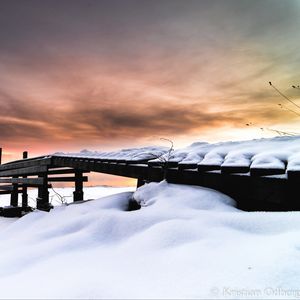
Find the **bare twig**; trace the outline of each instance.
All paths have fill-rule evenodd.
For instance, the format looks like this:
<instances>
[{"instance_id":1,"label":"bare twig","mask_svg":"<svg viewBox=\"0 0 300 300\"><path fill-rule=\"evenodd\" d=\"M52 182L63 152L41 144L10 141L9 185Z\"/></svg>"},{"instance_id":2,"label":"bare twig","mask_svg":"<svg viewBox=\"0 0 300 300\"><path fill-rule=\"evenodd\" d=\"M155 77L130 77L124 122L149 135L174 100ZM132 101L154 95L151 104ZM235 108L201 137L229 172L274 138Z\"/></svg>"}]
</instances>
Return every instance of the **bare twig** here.
<instances>
[{"instance_id":1,"label":"bare twig","mask_svg":"<svg viewBox=\"0 0 300 300\"><path fill-rule=\"evenodd\" d=\"M174 150L174 144L172 140L165 138L159 138L162 140L169 142L171 146L170 147L167 153L167 162L168 162L170 158L172 153Z\"/></svg>"},{"instance_id":2,"label":"bare twig","mask_svg":"<svg viewBox=\"0 0 300 300\"><path fill-rule=\"evenodd\" d=\"M167 152L161 154L157 154L150 152L144 152L150 155L153 157L150 159L154 159L157 160L159 166L162 167L163 171L163 178L165 181L167 174L168 163L171 157L174 150L174 144L172 140L165 138L160 138L160 140L166 141L170 143L170 146ZM141 154L140 152L139 156Z\"/></svg>"},{"instance_id":3,"label":"bare twig","mask_svg":"<svg viewBox=\"0 0 300 300\"><path fill-rule=\"evenodd\" d=\"M293 132L282 131L269 128L259 128L263 131L267 130L268 131L274 132L280 136L295 136L299 135L299 133Z\"/></svg>"},{"instance_id":4,"label":"bare twig","mask_svg":"<svg viewBox=\"0 0 300 300\"><path fill-rule=\"evenodd\" d=\"M297 112L281 104L278 104L278 106L282 109L284 109L293 113L297 115L298 116L300 116L300 113Z\"/></svg>"},{"instance_id":5,"label":"bare twig","mask_svg":"<svg viewBox=\"0 0 300 300\"><path fill-rule=\"evenodd\" d=\"M66 198L69 197L73 197L71 196L63 196L60 194L55 190L54 189L52 186L51 188L55 194L55 195L54 194L51 198L52 201L55 196L59 199L59 201L61 204L65 204L66 206L67 202Z\"/></svg>"},{"instance_id":6,"label":"bare twig","mask_svg":"<svg viewBox=\"0 0 300 300\"><path fill-rule=\"evenodd\" d=\"M278 89L271 83L273 82L269 82L270 86L278 93L284 98L295 106L300 109L300 106L298 105L293 101L285 95ZM296 86L295 88L297 88Z\"/></svg>"}]
</instances>

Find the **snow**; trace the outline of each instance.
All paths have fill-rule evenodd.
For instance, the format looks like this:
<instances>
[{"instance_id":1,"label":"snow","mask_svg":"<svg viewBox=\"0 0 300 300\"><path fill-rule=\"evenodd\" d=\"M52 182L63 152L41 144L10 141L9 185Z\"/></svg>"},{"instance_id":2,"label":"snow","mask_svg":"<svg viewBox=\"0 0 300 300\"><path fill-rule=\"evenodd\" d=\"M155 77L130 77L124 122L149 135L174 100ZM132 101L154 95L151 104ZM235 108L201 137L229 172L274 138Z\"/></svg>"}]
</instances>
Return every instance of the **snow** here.
<instances>
[{"instance_id":1,"label":"snow","mask_svg":"<svg viewBox=\"0 0 300 300\"><path fill-rule=\"evenodd\" d=\"M205 298L237 299L244 298L259 299L296 298L300 296L299 284L300 276L300 212L243 212L234 207L236 203L227 196L212 190L199 187L169 184L162 182L144 185L133 194L127 191L95 200L73 205L55 207L50 213L35 211L20 219L9 219L0 218L0 279L1 298L91 298L122 299L127 298L152 299ZM132 197L141 203L141 210L126 211L129 201ZM100 197L104 189L95 189L91 193Z\"/></svg>"},{"instance_id":2,"label":"snow","mask_svg":"<svg viewBox=\"0 0 300 300\"><path fill-rule=\"evenodd\" d=\"M300 136L285 136L266 139L258 139L246 141L223 142L212 144L204 142L196 142L185 148L178 149L172 152L169 161L179 163L179 165L187 164L196 165L233 166L244 166L254 168L271 168L293 170L300 170ZM112 159L129 161L136 160L149 160L150 164L159 163L168 156L168 149L163 147L146 147L142 148L127 149L114 152L106 153L94 151L94 152L85 150L79 153L57 153L60 155L80 157L90 157L104 159Z\"/></svg>"},{"instance_id":3,"label":"snow","mask_svg":"<svg viewBox=\"0 0 300 300\"><path fill-rule=\"evenodd\" d=\"M251 168L255 168L274 169L285 169L285 162L276 157L276 155L268 154L262 153L264 154L258 154L253 157L252 160Z\"/></svg>"},{"instance_id":4,"label":"snow","mask_svg":"<svg viewBox=\"0 0 300 300\"><path fill-rule=\"evenodd\" d=\"M93 187L83 187L84 196L84 200L95 199L101 195L102 197L118 193L130 191L134 191L136 189L133 187L121 187L99 186ZM69 187L61 188L55 188L49 188L49 199L52 205L57 206L62 204L62 199L64 203L69 203L73 202L73 196L74 188ZM36 199L38 195L38 191L35 187L35 189L28 189L28 204L32 207L36 207ZM0 202L2 207L10 204L10 194L5 195L0 195ZM21 197L19 196L19 202Z\"/></svg>"},{"instance_id":5,"label":"snow","mask_svg":"<svg viewBox=\"0 0 300 300\"><path fill-rule=\"evenodd\" d=\"M293 171L300 171L300 152L296 153L295 153L290 156L289 155L288 162L288 170Z\"/></svg>"},{"instance_id":6,"label":"snow","mask_svg":"<svg viewBox=\"0 0 300 300\"><path fill-rule=\"evenodd\" d=\"M78 153L71 153L57 152L52 155L61 156L75 157L94 158L98 158L112 160L123 160L127 161L128 160L132 161L147 160L152 159L158 157L162 155L167 151L167 147L155 146L147 146L149 147L135 148L123 149L119 151L111 152L107 152L84 150Z\"/></svg>"}]
</instances>

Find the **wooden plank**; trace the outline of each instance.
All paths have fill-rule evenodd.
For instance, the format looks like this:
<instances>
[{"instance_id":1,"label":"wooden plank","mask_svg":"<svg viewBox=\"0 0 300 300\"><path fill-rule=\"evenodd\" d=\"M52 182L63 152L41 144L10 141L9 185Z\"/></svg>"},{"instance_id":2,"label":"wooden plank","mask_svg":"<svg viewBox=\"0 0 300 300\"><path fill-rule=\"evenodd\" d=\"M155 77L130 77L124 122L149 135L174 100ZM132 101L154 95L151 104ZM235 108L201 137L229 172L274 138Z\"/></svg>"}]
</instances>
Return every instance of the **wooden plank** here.
<instances>
[{"instance_id":1,"label":"wooden plank","mask_svg":"<svg viewBox=\"0 0 300 300\"><path fill-rule=\"evenodd\" d=\"M39 185L32 184L28 185L24 184L23 185L19 185L19 186L24 187L37 187L38 188L42 186L43 185L37 184ZM52 188L52 184L48 184L47 187L48 188Z\"/></svg>"},{"instance_id":2,"label":"wooden plank","mask_svg":"<svg viewBox=\"0 0 300 300\"><path fill-rule=\"evenodd\" d=\"M73 169L69 168L71 169L49 169L47 173L49 174L47 175L53 175L68 174L73 174L75 173L75 169Z\"/></svg>"},{"instance_id":3,"label":"wooden plank","mask_svg":"<svg viewBox=\"0 0 300 300\"><path fill-rule=\"evenodd\" d=\"M18 184L33 185L37 186L38 185L43 185L43 178L0 178L0 183L13 183Z\"/></svg>"},{"instance_id":4,"label":"wooden plank","mask_svg":"<svg viewBox=\"0 0 300 300\"><path fill-rule=\"evenodd\" d=\"M127 177L134 178L141 178L139 177L147 178L147 173L150 168L145 164L140 164L138 165L134 164L130 165L126 164L121 164L113 163L115 164L104 163L97 159L88 159L84 162L76 161L74 159L58 157L53 157L52 166L55 167L65 167L76 168L81 170L88 169L89 171L96 172L104 173L114 175Z\"/></svg>"},{"instance_id":5,"label":"wooden plank","mask_svg":"<svg viewBox=\"0 0 300 300\"><path fill-rule=\"evenodd\" d=\"M101 158L99 158L99 161L104 162L109 162L109 159Z\"/></svg>"},{"instance_id":6,"label":"wooden plank","mask_svg":"<svg viewBox=\"0 0 300 300\"><path fill-rule=\"evenodd\" d=\"M116 162L119 163L126 163L126 159L122 158L123 159L116 159Z\"/></svg>"},{"instance_id":7,"label":"wooden plank","mask_svg":"<svg viewBox=\"0 0 300 300\"><path fill-rule=\"evenodd\" d=\"M110 163L117 163L118 162L117 159L107 159L106 161Z\"/></svg>"},{"instance_id":8,"label":"wooden plank","mask_svg":"<svg viewBox=\"0 0 300 300\"><path fill-rule=\"evenodd\" d=\"M92 159L73 159L75 158L71 159L72 165L73 168L83 170L90 170L90 169L93 165L94 164L94 160ZM64 161L70 162L70 160L66 159Z\"/></svg>"},{"instance_id":9,"label":"wooden plank","mask_svg":"<svg viewBox=\"0 0 300 300\"><path fill-rule=\"evenodd\" d=\"M221 173L224 174L243 173L248 173L250 170L250 166L248 165L249 166L244 165L246 166L221 166Z\"/></svg>"},{"instance_id":10,"label":"wooden plank","mask_svg":"<svg viewBox=\"0 0 300 300\"><path fill-rule=\"evenodd\" d=\"M53 175L68 174L75 174L76 170L72 168L68 168L70 169L56 169L58 170L52 169L48 170L48 175ZM81 172L85 173L90 173L90 171L89 171L84 170L84 171Z\"/></svg>"},{"instance_id":11,"label":"wooden plank","mask_svg":"<svg viewBox=\"0 0 300 300\"><path fill-rule=\"evenodd\" d=\"M4 171L5 170L9 170L23 168L38 166L46 166L51 165L51 158L49 157L45 158L39 159L28 159L20 160L16 162L13 162L0 165L0 172Z\"/></svg>"},{"instance_id":12,"label":"wooden plank","mask_svg":"<svg viewBox=\"0 0 300 300\"><path fill-rule=\"evenodd\" d=\"M102 162L112 163L116 163L120 161L120 160L120 159L112 158L100 158L99 160ZM121 158L121 162L122 161L126 162L126 159L122 159Z\"/></svg>"},{"instance_id":13,"label":"wooden plank","mask_svg":"<svg viewBox=\"0 0 300 300\"><path fill-rule=\"evenodd\" d=\"M13 190L13 186L11 185L0 185L0 190L7 191L12 191Z\"/></svg>"},{"instance_id":14,"label":"wooden plank","mask_svg":"<svg viewBox=\"0 0 300 300\"><path fill-rule=\"evenodd\" d=\"M147 161L149 162L145 162L151 167L160 167L164 165L165 164L167 164L167 167L170 168L174 168L179 167L179 162L175 161L163 162L163 161L161 162L157 161L151 162L153 161Z\"/></svg>"},{"instance_id":15,"label":"wooden plank","mask_svg":"<svg viewBox=\"0 0 300 300\"><path fill-rule=\"evenodd\" d=\"M148 161L147 163L150 167L161 166L162 166L162 162L158 161Z\"/></svg>"},{"instance_id":16,"label":"wooden plank","mask_svg":"<svg viewBox=\"0 0 300 300\"><path fill-rule=\"evenodd\" d=\"M148 170L152 168L148 168L148 166L143 164L139 165L114 164L96 163L94 167L93 171L109 174L114 175L128 177L132 178L147 177Z\"/></svg>"},{"instance_id":17,"label":"wooden plank","mask_svg":"<svg viewBox=\"0 0 300 300\"><path fill-rule=\"evenodd\" d=\"M76 178L77 177L48 177L48 181L51 182L75 182ZM83 176L82 179L82 181L86 182L88 181L88 177L87 176Z\"/></svg>"},{"instance_id":18,"label":"wooden plank","mask_svg":"<svg viewBox=\"0 0 300 300\"><path fill-rule=\"evenodd\" d=\"M176 161L167 161L169 162L165 162L167 163L167 167L170 168L174 168L178 167L178 162Z\"/></svg>"},{"instance_id":19,"label":"wooden plank","mask_svg":"<svg viewBox=\"0 0 300 300\"><path fill-rule=\"evenodd\" d=\"M56 168L66 168L66 167L70 168L74 168L73 163L71 159L66 159L62 157L56 157L55 155L52 159L52 163L51 167Z\"/></svg>"},{"instance_id":20,"label":"wooden plank","mask_svg":"<svg viewBox=\"0 0 300 300\"><path fill-rule=\"evenodd\" d=\"M276 175L285 174L286 170L282 168L250 168L250 175L253 176L261 176Z\"/></svg>"},{"instance_id":21,"label":"wooden plank","mask_svg":"<svg viewBox=\"0 0 300 300\"><path fill-rule=\"evenodd\" d=\"M81 171L85 172L86 170L90 171L122 176L118 172L124 172L120 170L123 170L126 165L118 164L112 164L102 162L98 159L93 159L77 160L69 158L63 157L53 157L52 166L55 167L62 167L75 168L80 170ZM126 176L125 171L123 176L128 177L132 177L130 175ZM118 165L117 169L116 167Z\"/></svg>"},{"instance_id":22,"label":"wooden plank","mask_svg":"<svg viewBox=\"0 0 300 300\"><path fill-rule=\"evenodd\" d=\"M130 165L137 164L147 164L149 160L149 159L134 160L132 159L126 159L125 163L128 164L132 164Z\"/></svg>"},{"instance_id":23,"label":"wooden plank","mask_svg":"<svg viewBox=\"0 0 300 300\"><path fill-rule=\"evenodd\" d=\"M180 163L182 162L178 163L178 168L179 170L190 169L197 169L198 165L197 163Z\"/></svg>"},{"instance_id":24,"label":"wooden plank","mask_svg":"<svg viewBox=\"0 0 300 300\"><path fill-rule=\"evenodd\" d=\"M11 194L11 191L1 191L0 189L0 195L4 195ZM22 190L18 190L19 195L21 192L22 194Z\"/></svg>"},{"instance_id":25,"label":"wooden plank","mask_svg":"<svg viewBox=\"0 0 300 300\"><path fill-rule=\"evenodd\" d=\"M65 167L77 169L85 173L92 171L95 171L95 164L100 161L98 160L93 159L77 160L73 158L59 157L53 157L52 166L53 167L57 167L57 168L61 167Z\"/></svg>"},{"instance_id":26,"label":"wooden plank","mask_svg":"<svg viewBox=\"0 0 300 300\"><path fill-rule=\"evenodd\" d=\"M221 166L219 165L212 165L198 164L198 171L201 172L211 171L216 170L220 170L221 168Z\"/></svg>"},{"instance_id":27,"label":"wooden plank","mask_svg":"<svg viewBox=\"0 0 300 300\"><path fill-rule=\"evenodd\" d=\"M51 158L51 156L47 156L43 155L45 156L40 156L29 158L16 160L5 163L4 165L9 165L21 162L26 162L36 160L46 159Z\"/></svg>"},{"instance_id":28,"label":"wooden plank","mask_svg":"<svg viewBox=\"0 0 300 300\"><path fill-rule=\"evenodd\" d=\"M168 168L174 168L178 167L178 162L176 161L167 161L169 162L160 161L162 162L158 161L153 161L155 162L149 161L145 161L144 163L149 165L151 167L160 167L164 165L167 165Z\"/></svg>"},{"instance_id":29,"label":"wooden plank","mask_svg":"<svg viewBox=\"0 0 300 300\"><path fill-rule=\"evenodd\" d=\"M21 184L15 183L17 184L13 184L9 186L17 185L19 187L17 188L22 188L22 191L24 187L39 187L43 185L39 183L37 184L33 183L25 184L27 183ZM53 186L50 184L48 184L48 188L50 188ZM0 189L1 191L1 187L5 185L0 185Z\"/></svg>"},{"instance_id":30,"label":"wooden plank","mask_svg":"<svg viewBox=\"0 0 300 300\"><path fill-rule=\"evenodd\" d=\"M40 165L42 166L36 166L24 168L15 169L3 171L0 171L0 177L21 176L24 175L36 175L42 173L46 173L48 169L49 168L45 165Z\"/></svg>"},{"instance_id":31,"label":"wooden plank","mask_svg":"<svg viewBox=\"0 0 300 300\"><path fill-rule=\"evenodd\" d=\"M300 170L287 170L287 174L288 180L294 179L296 180L300 180Z\"/></svg>"}]
</instances>

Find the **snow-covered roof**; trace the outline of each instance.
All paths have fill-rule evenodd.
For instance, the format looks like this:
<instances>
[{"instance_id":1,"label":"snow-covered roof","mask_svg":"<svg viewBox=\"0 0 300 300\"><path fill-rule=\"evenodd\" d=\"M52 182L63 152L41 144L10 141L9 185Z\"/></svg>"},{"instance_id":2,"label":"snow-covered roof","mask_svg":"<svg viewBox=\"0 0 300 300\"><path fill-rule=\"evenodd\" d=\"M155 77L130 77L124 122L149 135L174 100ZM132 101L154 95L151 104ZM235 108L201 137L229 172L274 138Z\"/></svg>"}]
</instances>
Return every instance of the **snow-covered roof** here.
<instances>
[{"instance_id":1,"label":"snow-covered roof","mask_svg":"<svg viewBox=\"0 0 300 300\"><path fill-rule=\"evenodd\" d=\"M175 150L170 155L168 147L160 147L156 146L139 148L125 149L119 151L109 152L93 151L83 150L78 153L55 153L55 155L74 157L96 158L111 161L128 162L137 161L147 161L151 164L159 163L164 159L174 163L179 166L185 165L198 166L205 166L210 165L226 167L249 167L254 168L277 169L297 170L300 170L300 136L286 136L264 139L258 139L243 141L233 141L216 143L196 142L187 147Z\"/></svg>"}]
</instances>

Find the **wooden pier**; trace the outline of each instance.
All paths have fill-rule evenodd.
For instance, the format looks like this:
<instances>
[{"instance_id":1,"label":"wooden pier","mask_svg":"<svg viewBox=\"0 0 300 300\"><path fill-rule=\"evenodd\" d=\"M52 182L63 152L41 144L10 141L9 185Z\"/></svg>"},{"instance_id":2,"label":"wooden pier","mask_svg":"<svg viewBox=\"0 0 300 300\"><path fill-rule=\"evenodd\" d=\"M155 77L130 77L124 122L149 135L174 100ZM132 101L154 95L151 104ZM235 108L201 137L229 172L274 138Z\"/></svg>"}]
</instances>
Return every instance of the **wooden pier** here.
<instances>
[{"instance_id":1,"label":"wooden pier","mask_svg":"<svg viewBox=\"0 0 300 300\"><path fill-rule=\"evenodd\" d=\"M285 169L259 169L248 166L240 166L228 167L220 165L185 165L176 163L154 164L144 160L126 161L125 160L70 157L54 155L31 158L26 157L28 152L24 152L23 159L0 165L0 194L11 194L10 209L2 209L2 214L7 216L16 215L20 216L24 212L29 211L27 190L29 186L38 188L37 209L48 211L53 207L49 201L49 194L48 190L53 182L74 182L73 201L83 201L83 183L88 181L88 172L96 172L137 179L137 185L139 186L146 182L159 182L165 178L169 183L196 185L214 189L228 195L236 200L239 208L250 211L257 210L275 211L300 210L300 203L298 182L300 178L300 172L289 172ZM19 201L19 194L23 195L21 205Z\"/></svg>"}]
</instances>

